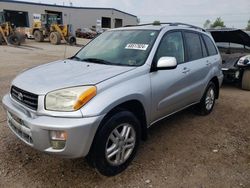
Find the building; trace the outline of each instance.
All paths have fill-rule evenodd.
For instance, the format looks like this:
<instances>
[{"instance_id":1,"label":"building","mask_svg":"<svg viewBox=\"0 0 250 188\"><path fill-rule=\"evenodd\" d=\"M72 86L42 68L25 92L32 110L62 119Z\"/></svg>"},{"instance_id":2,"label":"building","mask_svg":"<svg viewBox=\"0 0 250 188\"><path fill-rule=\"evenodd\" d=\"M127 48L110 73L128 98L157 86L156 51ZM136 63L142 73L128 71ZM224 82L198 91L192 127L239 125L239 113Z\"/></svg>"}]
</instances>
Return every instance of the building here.
<instances>
[{"instance_id":1,"label":"building","mask_svg":"<svg viewBox=\"0 0 250 188\"><path fill-rule=\"evenodd\" d=\"M71 25L71 30L75 31L78 28L89 28L97 26L97 25L103 28L115 28L128 25L136 25L138 21L137 16L128 13L112 8L102 8L84 7L80 7L57 5L47 4L26 2L20 1L4 0L0 0L0 11L5 20L10 22L19 27L31 27L34 19L40 16L39 15L47 13L56 15L61 24L67 24Z\"/></svg>"}]
</instances>

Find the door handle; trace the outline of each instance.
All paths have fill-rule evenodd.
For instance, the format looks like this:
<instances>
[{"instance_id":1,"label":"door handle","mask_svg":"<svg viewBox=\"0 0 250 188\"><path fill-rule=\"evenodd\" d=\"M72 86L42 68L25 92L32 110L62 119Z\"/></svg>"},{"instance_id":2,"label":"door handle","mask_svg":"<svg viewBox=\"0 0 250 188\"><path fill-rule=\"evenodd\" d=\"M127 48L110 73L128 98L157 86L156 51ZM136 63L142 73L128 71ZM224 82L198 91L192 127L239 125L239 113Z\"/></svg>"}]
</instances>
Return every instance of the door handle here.
<instances>
[{"instance_id":1,"label":"door handle","mask_svg":"<svg viewBox=\"0 0 250 188\"><path fill-rule=\"evenodd\" d=\"M212 63L208 61L206 63L207 66L210 66Z\"/></svg>"},{"instance_id":2,"label":"door handle","mask_svg":"<svg viewBox=\"0 0 250 188\"><path fill-rule=\"evenodd\" d=\"M182 71L182 73L186 73L185 74L191 71L190 70L190 69L186 67L184 67Z\"/></svg>"},{"instance_id":3,"label":"door handle","mask_svg":"<svg viewBox=\"0 0 250 188\"><path fill-rule=\"evenodd\" d=\"M208 60L207 59L206 65L209 66L213 64Z\"/></svg>"}]
</instances>

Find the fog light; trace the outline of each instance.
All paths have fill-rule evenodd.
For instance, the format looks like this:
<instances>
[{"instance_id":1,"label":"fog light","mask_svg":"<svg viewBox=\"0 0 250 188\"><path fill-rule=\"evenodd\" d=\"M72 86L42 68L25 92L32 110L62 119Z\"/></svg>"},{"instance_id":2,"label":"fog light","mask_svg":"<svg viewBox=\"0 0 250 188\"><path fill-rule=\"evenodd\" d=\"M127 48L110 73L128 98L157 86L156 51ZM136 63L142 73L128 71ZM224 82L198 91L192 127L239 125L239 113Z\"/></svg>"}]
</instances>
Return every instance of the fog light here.
<instances>
[{"instance_id":1,"label":"fog light","mask_svg":"<svg viewBox=\"0 0 250 188\"><path fill-rule=\"evenodd\" d=\"M67 137L67 133L64 131L52 131L50 132L51 142L51 146L54 150L55 149L59 150L64 148L66 144Z\"/></svg>"},{"instance_id":2,"label":"fog light","mask_svg":"<svg viewBox=\"0 0 250 188\"><path fill-rule=\"evenodd\" d=\"M239 79L240 75L240 71L236 71L235 74L235 78L238 79Z\"/></svg>"},{"instance_id":3,"label":"fog light","mask_svg":"<svg viewBox=\"0 0 250 188\"><path fill-rule=\"evenodd\" d=\"M64 148L66 144L66 141L59 141L51 140L51 147L56 150L60 150Z\"/></svg>"}]
</instances>

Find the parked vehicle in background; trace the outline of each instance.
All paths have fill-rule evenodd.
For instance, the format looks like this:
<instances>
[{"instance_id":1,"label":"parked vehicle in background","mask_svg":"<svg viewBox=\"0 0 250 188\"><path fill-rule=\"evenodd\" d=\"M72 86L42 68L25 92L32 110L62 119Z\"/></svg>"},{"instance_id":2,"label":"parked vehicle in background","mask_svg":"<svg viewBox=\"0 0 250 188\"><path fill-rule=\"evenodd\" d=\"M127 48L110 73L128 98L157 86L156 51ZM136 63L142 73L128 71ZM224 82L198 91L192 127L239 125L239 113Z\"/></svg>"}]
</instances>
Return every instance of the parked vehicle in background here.
<instances>
[{"instance_id":1,"label":"parked vehicle in background","mask_svg":"<svg viewBox=\"0 0 250 188\"><path fill-rule=\"evenodd\" d=\"M84 29L78 28L80 29L77 29L75 33L76 37L82 38L93 39L97 34L96 32L88 28L82 28Z\"/></svg>"},{"instance_id":2,"label":"parked vehicle in background","mask_svg":"<svg viewBox=\"0 0 250 188\"><path fill-rule=\"evenodd\" d=\"M31 28L27 27L19 27L15 29L22 34L26 39L34 39L34 37L31 32Z\"/></svg>"},{"instance_id":3,"label":"parked vehicle in background","mask_svg":"<svg viewBox=\"0 0 250 188\"><path fill-rule=\"evenodd\" d=\"M45 40L44 39L48 38L51 44L57 45L61 43L63 41L71 45L75 45L76 43L76 38L71 34L70 30L70 26L69 24L65 24L65 25L60 24L59 25L60 21L57 14L40 14L41 18L39 20L35 19L34 19L32 27L30 31L30 32L34 37L35 41L39 42L43 42Z\"/></svg>"},{"instance_id":4,"label":"parked vehicle in background","mask_svg":"<svg viewBox=\"0 0 250 188\"><path fill-rule=\"evenodd\" d=\"M236 82L240 83L241 87L246 90L250 90L250 35L242 30L238 29L222 28L224 29L215 29L207 30L210 32L214 39L220 51L223 60L222 69L224 76L224 80L227 82Z\"/></svg>"},{"instance_id":5,"label":"parked vehicle in background","mask_svg":"<svg viewBox=\"0 0 250 188\"><path fill-rule=\"evenodd\" d=\"M2 102L7 112L7 121L10 128L18 138L30 146L44 152L70 158L86 157L88 162L102 174L108 176L116 175L126 169L135 156L140 142L147 138L147 128L164 118L193 105L199 114L206 115L211 113L218 98L223 76L221 69L221 57L211 36L202 29L191 25L180 23L166 23L157 25L150 24L109 30L97 37L80 50L76 55L68 59L39 66L21 73L12 81L10 93L4 96Z\"/></svg>"},{"instance_id":6,"label":"parked vehicle in background","mask_svg":"<svg viewBox=\"0 0 250 188\"><path fill-rule=\"evenodd\" d=\"M22 36L22 33L18 31L14 25L15 24L9 23L11 22L6 22L5 17L3 13L4 12L0 12L0 45L5 44L10 45L8 44L15 45L19 45L24 42L25 42L25 38L23 34Z\"/></svg>"}]
</instances>

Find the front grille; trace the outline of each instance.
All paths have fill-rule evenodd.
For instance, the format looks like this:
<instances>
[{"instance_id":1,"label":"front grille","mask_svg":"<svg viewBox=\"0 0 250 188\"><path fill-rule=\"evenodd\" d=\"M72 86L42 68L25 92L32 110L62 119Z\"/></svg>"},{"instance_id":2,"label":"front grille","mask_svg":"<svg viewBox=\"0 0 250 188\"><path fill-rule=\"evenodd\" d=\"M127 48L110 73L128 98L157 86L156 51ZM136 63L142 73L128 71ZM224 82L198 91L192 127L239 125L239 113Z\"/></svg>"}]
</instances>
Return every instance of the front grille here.
<instances>
[{"instance_id":1,"label":"front grille","mask_svg":"<svg viewBox=\"0 0 250 188\"><path fill-rule=\"evenodd\" d=\"M38 95L28 92L14 86L12 86L11 90L11 94L12 98L13 98L22 104L34 110L37 110L38 104Z\"/></svg>"},{"instance_id":2,"label":"front grille","mask_svg":"<svg viewBox=\"0 0 250 188\"><path fill-rule=\"evenodd\" d=\"M33 144L33 141L31 137L27 134L21 130L16 127L15 127L13 123L9 121L10 122L8 122L10 127L12 128L13 132L14 132L18 135L24 140L30 144Z\"/></svg>"},{"instance_id":3,"label":"front grille","mask_svg":"<svg viewBox=\"0 0 250 188\"><path fill-rule=\"evenodd\" d=\"M8 124L13 132L16 134L23 140L30 145L34 144L33 143L33 141L30 135L31 135L30 130L29 128L25 126L20 119L13 115L8 112L7 113L7 120ZM15 120L18 119L18 121ZM20 120L21 122L19 122Z\"/></svg>"}]
</instances>

